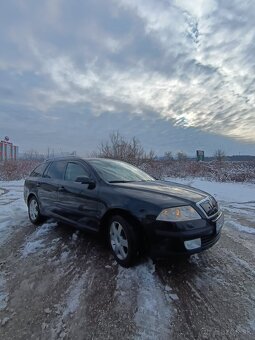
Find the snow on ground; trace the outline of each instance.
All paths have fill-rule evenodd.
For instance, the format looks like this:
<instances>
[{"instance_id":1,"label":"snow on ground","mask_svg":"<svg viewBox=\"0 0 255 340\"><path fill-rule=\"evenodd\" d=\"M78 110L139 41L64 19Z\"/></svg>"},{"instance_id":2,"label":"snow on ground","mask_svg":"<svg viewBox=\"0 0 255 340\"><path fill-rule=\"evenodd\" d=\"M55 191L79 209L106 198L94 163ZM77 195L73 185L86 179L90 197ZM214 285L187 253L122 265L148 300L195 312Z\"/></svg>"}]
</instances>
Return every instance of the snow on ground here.
<instances>
[{"instance_id":1,"label":"snow on ground","mask_svg":"<svg viewBox=\"0 0 255 340\"><path fill-rule=\"evenodd\" d=\"M5 243L9 236L13 230L13 226L15 223L16 218L23 215L22 210L23 212L22 202L21 204L19 189L17 194L13 193L12 190L9 193L4 187L8 187L15 188L15 192L17 184L20 187L21 184L13 183L12 187L9 182L0 185L4 188L0 188L0 246ZM5 309L9 298L9 294L8 290L6 286L6 274L1 268L0 277L0 311Z\"/></svg>"},{"instance_id":2,"label":"snow on ground","mask_svg":"<svg viewBox=\"0 0 255 340\"><path fill-rule=\"evenodd\" d=\"M20 181L12 181L10 182L0 181L0 227L0 245L5 243L15 228L24 226L28 222L27 213L27 208L23 198L23 187L24 181L22 180ZM18 226L16 225L18 220Z\"/></svg>"},{"instance_id":3,"label":"snow on ground","mask_svg":"<svg viewBox=\"0 0 255 340\"><path fill-rule=\"evenodd\" d=\"M127 269L119 267L117 277L116 296L120 305L123 305L130 310L134 303L130 297L130 291L135 290L137 308L135 312L134 319L137 331L134 337L136 339L166 339L171 337L171 332L170 321L174 313L174 308L171 304L172 296L177 297L176 295L171 293L171 288L166 289L155 274L155 267L150 259L147 262L136 267Z\"/></svg>"},{"instance_id":4,"label":"snow on ground","mask_svg":"<svg viewBox=\"0 0 255 340\"><path fill-rule=\"evenodd\" d=\"M254 234L255 236L255 228L246 227L237 222L233 220L230 220L228 223L230 227L232 227L241 232L244 232L250 234Z\"/></svg>"},{"instance_id":5,"label":"snow on ground","mask_svg":"<svg viewBox=\"0 0 255 340\"><path fill-rule=\"evenodd\" d=\"M52 232L52 229L56 227L58 223L52 222L54 223L45 223L37 228L36 232L31 235L25 242L24 246L22 248L22 256L25 257L33 253L37 252L45 247L46 239L47 238L43 237ZM52 245L51 247L46 250L49 251L59 239L53 239L55 240L51 241Z\"/></svg>"},{"instance_id":6,"label":"snow on ground","mask_svg":"<svg viewBox=\"0 0 255 340\"><path fill-rule=\"evenodd\" d=\"M62 339L66 337L67 330L66 329L65 323L78 309L80 305L80 299L83 292L86 291L86 286L88 282L88 273L87 271L80 276L80 278L78 274L74 277L66 294L65 300L60 304L55 305L55 309L56 307L58 316L55 319L51 320L52 325L51 326L51 337L54 339ZM83 316L85 322L85 315L84 317Z\"/></svg>"},{"instance_id":7,"label":"snow on ground","mask_svg":"<svg viewBox=\"0 0 255 340\"><path fill-rule=\"evenodd\" d=\"M0 272L0 310L4 310L7 305L8 297L8 293L6 289L6 280L4 274L5 273Z\"/></svg>"}]
</instances>

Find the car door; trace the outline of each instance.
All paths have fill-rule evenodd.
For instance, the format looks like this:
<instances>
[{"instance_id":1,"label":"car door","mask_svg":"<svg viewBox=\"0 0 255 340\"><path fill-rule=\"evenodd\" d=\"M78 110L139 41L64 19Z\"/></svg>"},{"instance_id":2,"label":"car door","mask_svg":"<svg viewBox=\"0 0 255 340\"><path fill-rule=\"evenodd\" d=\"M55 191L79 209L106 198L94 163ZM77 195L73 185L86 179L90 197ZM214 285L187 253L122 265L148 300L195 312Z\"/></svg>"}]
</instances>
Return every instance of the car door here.
<instances>
[{"instance_id":1,"label":"car door","mask_svg":"<svg viewBox=\"0 0 255 340\"><path fill-rule=\"evenodd\" d=\"M41 197L41 184L43 181L43 175L45 171L49 164L45 162L39 165L33 170L28 178L26 178L24 185L24 198L26 202L28 197L30 193L34 194L37 198L39 202L40 206L40 210L44 206L43 197Z\"/></svg>"},{"instance_id":2,"label":"car door","mask_svg":"<svg viewBox=\"0 0 255 340\"><path fill-rule=\"evenodd\" d=\"M66 169L64 179L59 187L58 200L59 213L67 219L68 221L73 222L80 227L95 231L99 228L98 209L98 204L97 200L98 196L98 187L95 179L85 164L77 161L68 161ZM83 184L75 181L79 177L86 177L90 178L94 181L95 185Z\"/></svg>"},{"instance_id":3,"label":"car door","mask_svg":"<svg viewBox=\"0 0 255 340\"><path fill-rule=\"evenodd\" d=\"M57 212L58 196L58 190L62 180L63 180L67 163L67 162L63 160L54 161L49 165L40 181L38 189L38 193L41 204L42 203L45 214L50 216L50 215L54 216Z\"/></svg>"}]
</instances>

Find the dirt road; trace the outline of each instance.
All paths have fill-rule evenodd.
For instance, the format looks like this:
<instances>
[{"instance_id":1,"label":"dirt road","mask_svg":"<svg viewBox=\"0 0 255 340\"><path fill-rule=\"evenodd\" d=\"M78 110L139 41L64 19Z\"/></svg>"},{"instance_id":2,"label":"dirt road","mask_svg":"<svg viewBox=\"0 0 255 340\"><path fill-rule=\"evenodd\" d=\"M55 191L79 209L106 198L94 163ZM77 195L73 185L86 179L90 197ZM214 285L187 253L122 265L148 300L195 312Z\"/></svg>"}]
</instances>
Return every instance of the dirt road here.
<instances>
[{"instance_id":1,"label":"dirt road","mask_svg":"<svg viewBox=\"0 0 255 340\"><path fill-rule=\"evenodd\" d=\"M22 195L22 182L0 183L0 262L0 339L166 339L255 339L255 202L238 203L222 202L226 217L226 224L220 241L211 249L188 260L168 260L153 262L149 259L143 259L135 268L125 269L118 266L103 243L96 238L74 230L70 227L58 225L52 220L36 228L29 223Z\"/></svg>"}]
</instances>

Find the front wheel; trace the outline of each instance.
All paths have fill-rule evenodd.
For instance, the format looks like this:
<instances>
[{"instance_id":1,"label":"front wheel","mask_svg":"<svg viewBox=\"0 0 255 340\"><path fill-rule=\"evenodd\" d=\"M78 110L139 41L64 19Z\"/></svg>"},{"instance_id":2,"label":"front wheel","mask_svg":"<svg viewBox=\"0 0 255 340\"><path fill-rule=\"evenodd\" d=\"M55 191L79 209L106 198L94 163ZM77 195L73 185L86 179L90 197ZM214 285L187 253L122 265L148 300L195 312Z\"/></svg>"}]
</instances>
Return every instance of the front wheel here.
<instances>
[{"instance_id":1,"label":"front wheel","mask_svg":"<svg viewBox=\"0 0 255 340\"><path fill-rule=\"evenodd\" d=\"M40 210L38 202L35 196L32 196L29 201L28 204L28 212L30 221L34 224L39 224L42 220L43 218L40 212Z\"/></svg>"},{"instance_id":2,"label":"front wheel","mask_svg":"<svg viewBox=\"0 0 255 340\"><path fill-rule=\"evenodd\" d=\"M124 267L129 267L134 263L137 258L138 248L138 239L133 227L127 220L120 216L116 216L111 217L109 224L109 241L111 249L115 258L118 263Z\"/></svg>"}]
</instances>

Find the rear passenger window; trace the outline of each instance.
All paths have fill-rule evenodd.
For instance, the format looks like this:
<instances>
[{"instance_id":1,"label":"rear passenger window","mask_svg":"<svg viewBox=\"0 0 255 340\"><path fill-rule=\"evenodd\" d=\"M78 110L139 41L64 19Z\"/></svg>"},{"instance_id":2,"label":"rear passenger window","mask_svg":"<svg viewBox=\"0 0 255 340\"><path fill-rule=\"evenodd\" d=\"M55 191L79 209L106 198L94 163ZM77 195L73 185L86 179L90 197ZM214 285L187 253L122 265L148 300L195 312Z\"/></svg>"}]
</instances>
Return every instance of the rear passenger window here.
<instances>
[{"instance_id":1,"label":"rear passenger window","mask_svg":"<svg viewBox=\"0 0 255 340\"><path fill-rule=\"evenodd\" d=\"M49 167L46 173L45 177L53 179L59 179L59 180L63 179L65 170L66 162L64 161L54 161Z\"/></svg>"},{"instance_id":2,"label":"rear passenger window","mask_svg":"<svg viewBox=\"0 0 255 340\"><path fill-rule=\"evenodd\" d=\"M42 177L43 174L48 164L49 163L44 163L42 164L41 164L34 169L30 175L32 177Z\"/></svg>"},{"instance_id":3,"label":"rear passenger window","mask_svg":"<svg viewBox=\"0 0 255 340\"><path fill-rule=\"evenodd\" d=\"M65 179L66 180L70 181L74 181L80 176L84 176L89 177L89 173L88 172L82 165L75 163L68 163L66 170Z\"/></svg>"}]
</instances>

